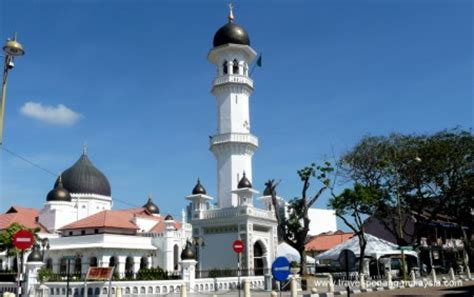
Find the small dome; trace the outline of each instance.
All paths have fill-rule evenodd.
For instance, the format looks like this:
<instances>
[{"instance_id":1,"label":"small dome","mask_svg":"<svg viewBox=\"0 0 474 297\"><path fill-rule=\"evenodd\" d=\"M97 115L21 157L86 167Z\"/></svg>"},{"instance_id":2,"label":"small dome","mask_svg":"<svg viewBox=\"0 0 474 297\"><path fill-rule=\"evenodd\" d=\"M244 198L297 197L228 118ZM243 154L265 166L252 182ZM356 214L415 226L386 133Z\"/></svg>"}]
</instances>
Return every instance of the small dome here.
<instances>
[{"instance_id":1,"label":"small dome","mask_svg":"<svg viewBox=\"0 0 474 297\"><path fill-rule=\"evenodd\" d=\"M149 197L147 203L142 206L144 208L149 212L153 214L159 214L160 212L159 207L153 202L151 197Z\"/></svg>"},{"instance_id":2,"label":"small dome","mask_svg":"<svg viewBox=\"0 0 474 297\"><path fill-rule=\"evenodd\" d=\"M252 188L252 184L251 183L246 176L245 172L244 172L242 177L238 184L238 189L245 188Z\"/></svg>"},{"instance_id":3,"label":"small dome","mask_svg":"<svg viewBox=\"0 0 474 297\"><path fill-rule=\"evenodd\" d=\"M27 262L41 262L43 261L43 257L41 251L40 252L40 247L38 244L34 244L32 252L29 255L27 259Z\"/></svg>"},{"instance_id":4,"label":"small dome","mask_svg":"<svg viewBox=\"0 0 474 297\"><path fill-rule=\"evenodd\" d=\"M85 152L84 152L76 163L61 174L64 188L71 193L92 194L96 194L106 196L111 196L111 188L108 180L104 174L94 166L87 156ZM59 177L56 183L59 183Z\"/></svg>"},{"instance_id":5,"label":"small dome","mask_svg":"<svg viewBox=\"0 0 474 297\"><path fill-rule=\"evenodd\" d=\"M206 190L205 189L201 184L199 179L198 178L197 183L193 189L192 192L193 195L201 194L205 195L206 194Z\"/></svg>"},{"instance_id":6,"label":"small dome","mask_svg":"<svg viewBox=\"0 0 474 297\"><path fill-rule=\"evenodd\" d=\"M164 220L166 221L170 221L174 220L174 219L169 213L165 218Z\"/></svg>"},{"instance_id":7,"label":"small dome","mask_svg":"<svg viewBox=\"0 0 474 297\"><path fill-rule=\"evenodd\" d=\"M47 194L47 201L63 201L70 202L72 198L71 197L70 193L65 189L64 189L61 176L60 176L58 181L55 185L53 189Z\"/></svg>"},{"instance_id":8,"label":"small dome","mask_svg":"<svg viewBox=\"0 0 474 297\"><path fill-rule=\"evenodd\" d=\"M228 22L227 24L223 26L215 33L213 41L213 46L216 47L227 44L231 44L250 45L250 40L247 32L240 26L232 22Z\"/></svg>"},{"instance_id":9,"label":"small dome","mask_svg":"<svg viewBox=\"0 0 474 297\"><path fill-rule=\"evenodd\" d=\"M181 260L194 260L196 259L196 255L194 249L192 245L189 241L187 241L185 249L182 251L181 256Z\"/></svg>"}]
</instances>

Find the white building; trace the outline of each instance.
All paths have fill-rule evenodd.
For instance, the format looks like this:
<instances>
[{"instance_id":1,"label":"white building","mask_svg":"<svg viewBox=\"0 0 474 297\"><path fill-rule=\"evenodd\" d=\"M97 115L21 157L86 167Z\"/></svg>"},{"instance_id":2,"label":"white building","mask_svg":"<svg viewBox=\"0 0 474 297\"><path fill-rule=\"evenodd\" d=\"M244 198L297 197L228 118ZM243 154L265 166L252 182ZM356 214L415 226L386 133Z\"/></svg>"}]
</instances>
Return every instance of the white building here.
<instances>
[{"instance_id":1,"label":"white building","mask_svg":"<svg viewBox=\"0 0 474 297\"><path fill-rule=\"evenodd\" d=\"M274 211L268 204L264 210L254 207L254 197L259 193L252 187L252 157L258 146L258 138L251 133L249 111L250 97L254 86L253 81L249 76L249 67L258 54L250 46L249 37L245 29L235 24L231 8L228 18L228 22L215 33L213 46L208 55L208 60L216 69L216 76L212 83L211 93L215 96L217 107L217 134L210 138L210 149L216 158L218 183L217 196L217 208L210 208L208 203L214 199L209 196L199 182L191 195L185 198L191 202L188 208L190 221L193 226L193 237L205 242L205 246L198 248L198 268L204 270L215 268L237 268L237 256L232 249L232 243L238 239L244 241L244 250L242 254L242 268L250 274L263 274L270 266L276 255L277 242L277 226Z\"/></svg>"},{"instance_id":2,"label":"white building","mask_svg":"<svg viewBox=\"0 0 474 297\"><path fill-rule=\"evenodd\" d=\"M151 198L140 208L111 210L113 201L109 182L105 175L93 165L84 151L77 162L62 173L55 183L54 188L48 194L43 208L39 210L17 207L13 207L5 214L0 216L0 229L6 229L11 223L16 222L28 228L40 228L39 237L43 239L47 238L49 249L45 249L44 260L47 266L57 273L66 273L66 256L75 256L71 269L74 274L86 273L89 266L114 266L117 273L122 276L136 274L141 268L160 267L169 272L179 272L180 253L192 234L192 227L189 223L176 221L169 215L163 217ZM15 268L13 257L7 259L4 251L0 256L0 269Z\"/></svg>"}]
</instances>

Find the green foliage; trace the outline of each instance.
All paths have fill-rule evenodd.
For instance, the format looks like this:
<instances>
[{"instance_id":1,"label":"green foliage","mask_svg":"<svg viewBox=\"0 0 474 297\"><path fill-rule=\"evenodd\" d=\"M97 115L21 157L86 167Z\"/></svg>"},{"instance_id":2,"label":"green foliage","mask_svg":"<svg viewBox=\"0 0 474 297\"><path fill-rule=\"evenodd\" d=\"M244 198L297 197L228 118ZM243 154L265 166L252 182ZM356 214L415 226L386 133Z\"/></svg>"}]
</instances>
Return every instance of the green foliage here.
<instances>
[{"instance_id":1,"label":"green foliage","mask_svg":"<svg viewBox=\"0 0 474 297\"><path fill-rule=\"evenodd\" d=\"M136 276L137 281L138 280L165 280L169 279L167 272L160 268L161 267L158 267L154 268L143 268L139 270Z\"/></svg>"},{"instance_id":2,"label":"green foliage","mask_svg":"<svg viewBox=\"0 0 474 297\"><path fill-rule=\"evenodd\" d=\"M300 266L300 264L296 261L291 261L290 263L290 267L293 268L299 268Z\"/></svg>"},{"instance_id":3,"label":"green foliage","mask_svg":"<svg viewBox=\"0 0 474 297\"><path fill-rule=\"evenodd\" d=\"M43 267L38 270L38 274L37 277L39 282L42 283L46 282L51 280L53 276L53 271L50 269L46 267Z\"/></svg>"},{"instance_id":4,"label":"green foliage","mask_svg":"<svg viewBox=\"0 0 474 297\"><path fill-rule=\"evenodd\" d=\"M228 277L234 276L234 270L229 268L214 268L209 270L209 278Z\"/></svg>"},{"instance_id":5,"label":"green foliage","mask_svg":"<svg viewBox=\"0 0 474 297\"><path fill-rule=\"evenodd\" d=\"M364 186L360 184L356 183L353 189L345 189L341 194L330 199L328 206L336 211L336 215L340 216L344 216L349 215L353 217L364 215L372 215L375 211L381 200L382 195L380 191L375 187L371 186ZM358 232L357 227L355 232Z\"/></svg>"},{"instance_id":6,"label":"green foliage","mask_svg":"<svg viewBox=\"0 0 474 297\"><path fill-rule=\"evenodd\" d=\"M7 255L9 256L13 256L14 255L18 252L20 252L20 250L16 249L13 244L13 238L14 234L23 229L25 229L23 226L17 223L12 223L7 229L3 230L0 234L0 242L2 246L2 249L7 251Z\"/></svg>"}]
</instances>

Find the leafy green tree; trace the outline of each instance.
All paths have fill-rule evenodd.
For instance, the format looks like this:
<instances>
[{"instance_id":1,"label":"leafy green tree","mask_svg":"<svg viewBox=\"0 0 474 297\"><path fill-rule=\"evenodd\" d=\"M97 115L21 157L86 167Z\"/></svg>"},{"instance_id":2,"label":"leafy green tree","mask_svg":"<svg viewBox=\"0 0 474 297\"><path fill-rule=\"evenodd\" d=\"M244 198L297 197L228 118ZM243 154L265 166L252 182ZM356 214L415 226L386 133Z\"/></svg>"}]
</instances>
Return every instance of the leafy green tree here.
<instances>
[{"instance_id":1,"label":"leafy green tree","mask_svg":"<svg viewBox=\"0 0 474 297\"><path fill-rule=\"evenodd\" d=\"M365 255L365 251L367 243L365 236L364 225L364 217L374 215L382 198L381 192L377 188L373 187L364 186L360 184L355 184L353 189L346 189L338 196L334 195L329 201L328 206L335 210L336 215L355 233L359 240L360 253L358 270L360 274L363 269L363 260ZM353 222L348 219L348 216L352 218Z\"/></svg>"},{"instance_id":2,"label":"leafy green tree","mask_svg":"<svg viewBox=\"0 0 474 297\"><path fill-rule=\"evenodd\" d=\"M342 156L340 160L342 171L347 180L369 187L376 187L382 194L382 201L375 215L388 231L396 237L399 244L404 245L408 243L416 246L420 241L421 231L420 226L428 225L437 219L438 215L447 215L457 223L463 236L466 249L472 261L473 255L473 249L471 240L473 232L473 197L474 163L473 159L474 149L474 138L471 132L457 128L452 130L447 130L432 134L412 135L393 134L387 137L381 136L366 136L351 150ZM418 222L411 233L406 227L408 222L412 217Z\"/></svg>"},{"instance_id":3,"label":"leafy green tree","mask_svg":"<svg viewBox=\"0 0 474 297\"><path fill-rule=\"evenodd\" d=\"M13 236L19 231L25 229L33 233L37 239L37 233L41 230L38 228L32 229L26 228L20 224L15 222L11 224L8 228L5 229L0 232L0 248L2 251L6 251L7 259L9 263L8 258L13 256L17 256L17 263L19 263L18 256L21 252L20 250L14 247L13 242ZM17 269L14 266L13 269Z\"/></svg>"},{"instance_id":4,"label":"leafy green tree","mask_svg":"<svg viewBox=\"0 0 474 297\"><path fill-rule=\"evenodd\" d=\"M275 210L275 215L278 223L279 233L284 241L292 247L297 250L300 256L300 274L306 273L306 257L305 246L309 229L310 220L308 214L308 209L313 206L323 193L330 186L330 182L329 176L333 170L332 166L329 162L325 162L323 166L318 166L314 163L302 169L297 172L302 183L302 191L300 197L296 197L289 201L288 206L288 217L282 216L279 211L279 207L276 196L276 188L279 183L276 183L275 180L270 180L265 184L272 198L272 203ZM320 186L311 196L309 193L312 179L318 181Z\"/></svg>"}]
</instances>

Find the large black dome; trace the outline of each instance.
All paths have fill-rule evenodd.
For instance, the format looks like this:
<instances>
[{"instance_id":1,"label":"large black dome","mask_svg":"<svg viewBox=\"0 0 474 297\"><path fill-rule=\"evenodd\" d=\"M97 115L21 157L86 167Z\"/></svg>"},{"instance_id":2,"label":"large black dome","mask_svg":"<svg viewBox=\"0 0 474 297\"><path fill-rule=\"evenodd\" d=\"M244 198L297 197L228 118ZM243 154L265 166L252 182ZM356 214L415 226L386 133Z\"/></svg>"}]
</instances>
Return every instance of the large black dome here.
<instances>
[{"instance_id":1,"label":"large black dome","mask_svg":"<svg viewBox=\"0 0 474 297\"><path fill-rule=\"evenodd\" d=\"M72 166L61 174L64 188L70 192L68 193L95 194L107 196L111 196L111 188L108 180L104 174L94 166L85 153L83 153L77 162ZM56 181L55 187L59 182L59 177Z\"/></svg>"},{"instance_id":2,"label":"large black dome","mask_svg":"<svg viewBox=\"0 0 474 297\"><path fill-rule=\"evenodd\" d=\"M250 45L250 40L248 34L245 29L229 20L229 22L223 26L215 33L213 41L213 46L216 47L223 45L233 43L231 44Z\"/></svg>"}]
</instances>

